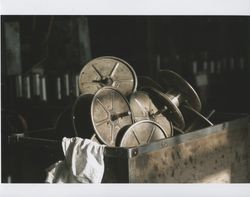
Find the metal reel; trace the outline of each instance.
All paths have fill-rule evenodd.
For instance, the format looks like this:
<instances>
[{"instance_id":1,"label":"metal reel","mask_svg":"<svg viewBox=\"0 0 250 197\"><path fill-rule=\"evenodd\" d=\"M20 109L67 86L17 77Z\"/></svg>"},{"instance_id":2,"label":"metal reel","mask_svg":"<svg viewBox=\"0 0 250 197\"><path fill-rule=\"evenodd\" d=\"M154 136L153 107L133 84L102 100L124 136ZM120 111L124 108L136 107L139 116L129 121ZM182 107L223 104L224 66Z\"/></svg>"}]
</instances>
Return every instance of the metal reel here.
<instances>
[{"instance_id":1,"label":"metal reel","mask_svg":"<svg viewBox=\"0 0 250 197\"><path fill-rule=\"evenodd\" d=\"M182 107L181 105L181 110L185 119L186 123L186 125L184 129L184 132L189 132L200 129L214 125L210 122L210 121L197 111L189 106L185 105L183 105Z\"/></svg>"},{"instance_id":2,"label":"metal reel","mask_svg":"<svg viewBox=\"0 0 250 197\"><path fill-rule=\"evenodd\" d=\"M201 111L201 103L200 99L198 95L191 85L184 79L181 76L174 72L169 70L161 70L163 71L159 71L159 81L161 86L168 92L163 92L168 95L169 95L169 97L173 96L175 97L177 96L173 94L173 92L178 95L178 100L179 104L184 102L191 106L191 107L197 111Z\"/></svg>"},{"instance_id":3,"label":"metal reel","mask_svg":"<svg viewBox=\"0 0 250 197\"><path fill-rule=\"evenodd\" d=\"M136 91L138 92L133 93L130 98L130 106L135 122L138 122L142 120L151 120L156 122L163 128L166 133L166 136L169 137L173 136L173 128L172 124L163 113L164 112L166 108L162 105L160 106L154 103L147 92L141 91Z\"/></svg>"},{"instance_id":4,"label":"metal reel","mask_svg":"<svg viewBox=\"0 0 250 197\"><path fill-rule=\"evenodd\" d=\"M137 86L137 77L135 72L129 64L123 60L116 57L105 56L99 57L92 60L86 64L83 68L80 73L79 80L79 84L80 92L86 94L94 94L101 88L105 86L110 86L119 89L123 95L127 96L136 90Z\"/></svg>"},{"instance_id":5,"label":"metal reel","mask_svg":"<svg viewBox=\"0 0 250 197\"><path fill-rule=\"evenodd\" d=\"M166 133L162 127L158 124L157 123L150 120L144 120L137 122L127 128L126 127L121 130L117 138L117 142L115 143L121 147L133 147L142 145L150 143L154 141L155 141L166 138Z\"/></svg>"},{"instance_id":6,"label":"metal reel","mask_svg":"<svg viewBox=\"0 0 250 197\"><path fill-rule=\"evenodd\" d=\"M127 125L131 125L134 122L130 108L130 107L125 97L120 92L115 89L111 87L103 87L95 94L91 104L91 117L94 128L99 140L105 144L109 146L115 146L116 137L120 129Z\"/></svg>"},{"instance_id":7,"label":"metal reel","mask_svg":"<svg viewBox=\"0 0 250 197\"><path fill-rule=\"evenodd\" d=\"M149 93L151 99L155 101L153 102L158 102L162 109L165 105L166 109L163 113L165 116L169 118L169 120L173 122L173 124L177 126L178 128L183 129L185 126L185 121L183 116L177 105L167 96L162 92L154 88L148 87L144 87L143 90Z\"/></svg>"}]
</instances>

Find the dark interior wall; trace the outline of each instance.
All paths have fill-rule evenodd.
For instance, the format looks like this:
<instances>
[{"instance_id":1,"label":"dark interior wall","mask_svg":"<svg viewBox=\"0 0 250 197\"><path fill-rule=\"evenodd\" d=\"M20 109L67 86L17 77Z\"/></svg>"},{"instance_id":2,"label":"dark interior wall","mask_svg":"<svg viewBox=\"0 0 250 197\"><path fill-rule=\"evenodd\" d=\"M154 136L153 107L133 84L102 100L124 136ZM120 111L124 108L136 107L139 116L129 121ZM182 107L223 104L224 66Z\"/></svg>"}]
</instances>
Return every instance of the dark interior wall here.
<instances>
[{"instance_id":1,"label":"dark interior wall","mask_svg":"<svg viewBox=\"0 0 250 197\"><path fill-rule=\"evenodd\" d=\"M87 16L88 22L92 56L95 57L105 55L109 55L118 56L128 61L140 71L148 71L149 63L149 55L155 60L157 55L170 58L176 54L184 56L194 56L198 58L203 56L204 52L208 53L210 58L221 56L246 56L249 51L249 17L231 16ZM72 62L70 66L80 68L79 63L74 56L77 43L73 43L71 48L72 54L66 54L63 50L69 41L76 37L76 31L73 24L75 19L80 16L1 16L2 24L6 21L15 21L20 23L20 29L22 53L22 67L26 70L33 64L43 58L47 52L50 59L57 58L57 63L59 66L64 64L66 58L71 59ZM51 21L53 25L50 27Z\"/></svg>"},{"instance_id":2,"label":"dark interior wall","mask_svg":"<svg viewBox=\"0 0 250 197\"><path fill-rule=\"evenodd\" d=\"M45 75L62 75L66 73L79 73L84 64L92 58L100 56L108 55L120 57L130 63L138 75L148 75L155 78L155 72L157 64L157 57L160 57L160 68L169 68L177 72L186 78L191 84L195 86L191 65L193 61L198 61L198 69L202 69L204 61L208 62L213 61L225 61L228 65L230 58L234 58L236 64L238 64L240 58L244 58L246 69L242 74L229 75L225 78L227 71L221 74L221 79L227 82L232 80L241 82L227 89L217 86L214 88L223 90L221 94L227 95L219 100L218 93L214 93L215 102L211 105L222 110L244 111L249 111L249 77L249 46L249 36L250 18L247 16L85 16L84 27L88 29L87 34L79 30L80 21L82 16L1 16L2 32L2 50L1 54L2 58L2 81L5 81L7 69L4 32L4 22L18 22L20 29L20 37L22 74L32 73L31 68L40 64L44 70ZM15 98L13 101L13 92L9 93L9 86L3 83L2 87L3 95L10 95L5 98L2 106L6 106L10 103L15 103ZM81 49L79 37L84 34L89 40L89 46L82 50ZM235 95L239 94L241 99L237 98L231 98L231 94ZM223 109L224 101L226 98L230 98L226 105ZM241 92L235 93L235 89L241 89ZM227 106L236 105L233 109ZM84 54L87 50L89 55ZM243 97L244 102L241 102Z\"/></svg>"},{"instance_id":3,"label":"dark interior wall","mask_svg":"<svg viewBox=\"0 0 250 197\"><path fill-rule=\"evenodd\" d=\"M90 15L89 20L90 35L91 43L91 48L93 56L97 57L98 56L107 55L116 56L126 60L139 72L142 70L146 73L148 71L147 56L147 52L148 48L147 43L148 36L147 27L147 21L148 17L119 16L116 17L112 16L95 16L91 17Z\"/></svg>"},{"instance_id":4,"label":"dark interior wall","mask_svg":"<svg viewBox=\"0 0 250 197\"><path fill-rule=\"evenodd\" d=\"M150 67L148 58L151 56L155 62L150 63L156 63L156 56L160 55L169 59L173 59L176 54L186 57L199 58L203 58L206 52L210 58L233 56L238 57L247 55L249 44L249 17L205 16L115 16L90 16L89 21L91 36L91 47L93 55L98 56L105 54L111 54L119 56L131 62L140 71L145 71L144 67Z\"/></svg>"}]
</instances>

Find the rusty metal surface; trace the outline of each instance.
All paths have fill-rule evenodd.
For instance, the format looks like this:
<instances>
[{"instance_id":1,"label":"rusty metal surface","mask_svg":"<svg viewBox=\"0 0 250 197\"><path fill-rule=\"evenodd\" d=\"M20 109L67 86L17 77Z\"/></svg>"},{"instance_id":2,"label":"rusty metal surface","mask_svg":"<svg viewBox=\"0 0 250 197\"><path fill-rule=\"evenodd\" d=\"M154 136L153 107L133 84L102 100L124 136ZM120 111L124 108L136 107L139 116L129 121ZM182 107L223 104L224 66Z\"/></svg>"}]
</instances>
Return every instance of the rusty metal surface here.
<instances>
[{"instance_id":1,"label":"rusty metal surface","mask_svg":"<svg viewBox=\"0 0 250 197\"><path fill-rule=\"evenodd\" d=\"M245 127L248 121L249 116L245 114L223 114L218 113L214 115L214 118L217 119L216 124L207 128L201 129L191 132L190 132L170 138L163 139L156 142L153 142L150 144L145 145L134 148L131 148L127 149L128 153L129 154L123 155L130 158L131 158L140 154L149 153L164 148L168 146L172 146L180 144L198 140L201 138L220 133L221 132L225 129L228 129L236 131L241 127ZM109 151L109 155L112 155L112 151ZM136 153L138 154L133 154L134 151L138 152ZM116 148L117 151L120 148Z\"/></svg>"},{"instance_id":2,"label":"rusty metal surface","mask_svg":"<svg viewBox=\"0 0 250 197\"><path fill-rule=\"evenodd\" d=\"M138 148L137 151L137 155L132 157L129 161L129 182L135 182L152 183L156 182L161 183L194 183L211 182L215 183L220 182L226 183L229 182L236 183L234 182L244 183L249 182L248 176L247 159L247 142L248 128L246 123L246 119L238 121L226 123L197 131L159 141L160 142L155 143L153 149L153 143L150 145L152 150L146 150L146 147Z\"/></svg>"},{"instance_id":3,"label":"rusty metal surface","mask_svg":"<svg viewBox=\"0 0 250 197\"><path fill-rule=\"evenodd\" d=\"M91 115L92 123L94 127L96 133L101 142L109 146L115 146L116 137L120 129L128 125L130 125L134 122L128 101L126 99L120 92L115 89L111 87L103 87L95 94L91 104Z\"/></svg>"},{"instance_id":4,"label":"rusty metal surface","mask_svg":"<svg viewBox=\"0 0 250 197\"><path fill-rule=\"evenodd\" d=\"M168 137L174 136L173 135L173 128L172 124L168 119L163 113L165 111L165 107L159 108L158 108L150 97L149 94L143 91L137 91L130 96L130 105L131 109L135 122L137 122L143 120L150 120L154 121L160 125L164 130L167 136Z\"/></svg>"},{"instance_id":5,"label":"rusty metal surface","mask_svg":"<svg viewBox=\"0 0 250 197\"><path fill-rule=\"evenodd\" d=\"M111 86L120 90L123 95L127 96L136 90L137 86L137 77L135 72L129 64L123 60L116 57L105 56L103 57L95 58L86 64L83 68L80 73L79 80L79 84L80 92L86 94L93 94L97 92L101 88L105 86Z\"/></svg>"},{"instance_id":6,"label":"rusty metal surface","mask_svg":"<svg viewBox=\"0 0 250 197\"><path fill-rule=\"evenodd\" d=\"M170 91L170 92L173 90L179 94L181 98L178 98L182 101L180 102L185 102L187 103L193 108L197 111L201 111L201 103L200 99L198 95L191 85L184 79L181 76L174 72L169 70L161 70L163 71L159 71L159 79L160 85L168 92L165 92L165 94Z\"/></svg>"},{"instance_id":7,"label":"rusty metal surface","mask_svg":"<svg viewBox=\"0 0 250 197\"><path fill-rule=\"evenodd\" d=\"M250 182L247 171L247 150L248 116L244 115L219 115L215 114L214 116L220 123L211 127L180 135L137 147L131 148L106 148L105 153L106 165L109 170L105 171L103 182L121 182L144 183L199 183L236 182L245 183ZM129 175L121 173L121 170L110 170L123 159L122 165L120 162L120 167L125 171L129 173ZM110 159L113 162L109 163Z\"/></svg>"},{"instance_id":8,"label":"rusty metal surface","mask_svg":"<svg viewBox=\"0 0 250 197\"><path fill-rule=\"evenodd\" d=\"M127 128L125 128L124 133L122 129L117 136L117 143L118 143L120 147L135 147L143 145L148 144L161 139L165 139L167 137L166 133L162 127L158 124L150 120L142 120L136 123L135 123Z\"/></svg>"}]
</instances>

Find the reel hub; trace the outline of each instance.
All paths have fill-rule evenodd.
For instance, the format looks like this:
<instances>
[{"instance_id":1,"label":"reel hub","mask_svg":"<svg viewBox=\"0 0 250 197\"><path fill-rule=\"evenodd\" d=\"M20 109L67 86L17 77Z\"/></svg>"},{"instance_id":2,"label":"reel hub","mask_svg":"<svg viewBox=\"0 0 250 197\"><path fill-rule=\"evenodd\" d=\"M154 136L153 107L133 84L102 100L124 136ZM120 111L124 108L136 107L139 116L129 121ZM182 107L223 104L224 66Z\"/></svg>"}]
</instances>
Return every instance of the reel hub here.
<instances>
[{"instance_id":1,"label":"reel hub","mask_svg":"<svg viewBox=\"0 0 250 197\"><path fill-rule=\"evenodd\" d=\"M95 94L101 87L108 86L113 87L119 89L123 95L127 96L136 90L137 86L137 77L135 72L129 64L123 60L116 57L106 56L102 56L104 57L99 57L92 60L85 65L81 71L79 77L79 84L80 92L86 94Z\"/></svg>"},{"instance_id":2,"label":"reel hub","mask_svg":"<svg viewBox=\"0 0 250 197\"><path fill-rule=\"evenodd\" d=\"M153 101L150 97L148 93L143 91L138 91L134 93L133 93L130 98L130 105L132 113L134 117L135 122L137 122L143 120L151 120L156 122L163 128L166 133L166 137L167 135L169 137L173 135L173 130L172 123L168 120L166 116L164 116L164 112L167 110L166 106L161 106Z\"/></svg>"},{"instance_id":3,"label":"reel hub","mask_svg":"<svg viewBox=\"0 0 250 197\"><path fill-rule=\"evenodd\" d=\"M133 124L134 121L132 115L129 104L124 96L120 92L115 89L111 87L104 87L97 92L94 96L91 105L91 117L94 128L98 138L100 141L109 146L115 146L116 137L120 129L125 126Z\"/></svg>"}]
</instances>

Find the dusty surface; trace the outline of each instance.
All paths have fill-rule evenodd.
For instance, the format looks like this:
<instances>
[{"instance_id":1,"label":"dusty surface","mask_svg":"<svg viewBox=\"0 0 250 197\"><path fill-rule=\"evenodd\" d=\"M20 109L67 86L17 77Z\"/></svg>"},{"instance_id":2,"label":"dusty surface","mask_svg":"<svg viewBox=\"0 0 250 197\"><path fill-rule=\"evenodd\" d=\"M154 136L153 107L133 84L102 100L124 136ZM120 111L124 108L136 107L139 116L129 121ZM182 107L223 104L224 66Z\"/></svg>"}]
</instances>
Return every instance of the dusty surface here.
<instances>
[{"instance_id":1,"label":"dusty surface","mask_svg":"<svg viewBox=\"0 0 250 197\"><path fill-rule=\"evenodd\" d=\"M249 182L248 175L248 166L247 162L250 158L247 154L247 147L250 151L248 143L249 139L248 137L248 127L243 127L236 130L229 130L225 129L219 133L207 136L197 140L172 146L133 158L130 164L130 182L134 182L151 183L155 182L162 183L206 183L210 182L215 183L244 183Z\"/></svg>"}]
</instances>

